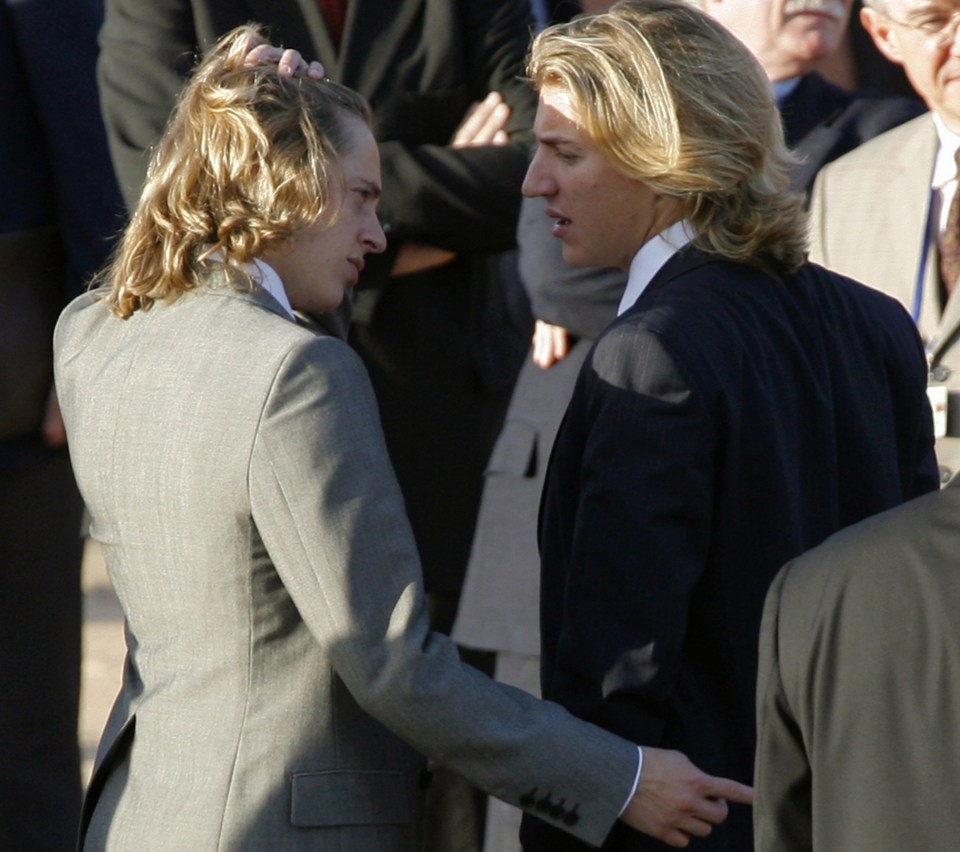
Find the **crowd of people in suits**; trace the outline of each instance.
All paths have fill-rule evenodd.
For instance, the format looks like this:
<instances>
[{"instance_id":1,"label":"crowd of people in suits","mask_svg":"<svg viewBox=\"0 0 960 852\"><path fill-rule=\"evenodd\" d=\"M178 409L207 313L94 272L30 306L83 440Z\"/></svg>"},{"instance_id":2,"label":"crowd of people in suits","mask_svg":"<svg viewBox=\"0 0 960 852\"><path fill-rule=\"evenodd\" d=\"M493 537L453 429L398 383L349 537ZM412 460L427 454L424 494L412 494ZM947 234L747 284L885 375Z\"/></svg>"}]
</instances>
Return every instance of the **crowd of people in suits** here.
<instances>
[{"instance_id":1,"label":"crowd of people in suits","mask_svg":"<svg viewBox=\"0 0 960 852\"><path fill-rule=\"evenodd\" d=\"M30 119L0 142L14 204L0 204L0 322L11 328L0 369L0 491L5 579L20 592L2 624L1 672L18 697L0 709L0 846L36 849L85 849L284 848L485 852L690 848L736 850L951 848L960 789L952 777L960 658L951 616L960 420L958 364L960 243L958 2L863 0L862 29L921 97L847 90L816 72L842 46L853 0L643 0L545 3L522 0L303 0L288 3L110 0L70 6L71 42L39 33L37 3L5 3L0 18L0 55L12 81L2 106ZM121 693L105 730L81 819L75 737L79 666L80 492L127 617L128 654ZM81 295L63 315L55 342L60 418L48 346L30 359L35 399L22 399L25 356L98 267L100 300ZM66 82L44 49L66 46L79 71ZM109 265L103 265L121 222L121 193L132 218ZM287 141L292 127L306 127L302 151ZM335 269L319 292L312 270Z\"/></svg>"}]
</instances>

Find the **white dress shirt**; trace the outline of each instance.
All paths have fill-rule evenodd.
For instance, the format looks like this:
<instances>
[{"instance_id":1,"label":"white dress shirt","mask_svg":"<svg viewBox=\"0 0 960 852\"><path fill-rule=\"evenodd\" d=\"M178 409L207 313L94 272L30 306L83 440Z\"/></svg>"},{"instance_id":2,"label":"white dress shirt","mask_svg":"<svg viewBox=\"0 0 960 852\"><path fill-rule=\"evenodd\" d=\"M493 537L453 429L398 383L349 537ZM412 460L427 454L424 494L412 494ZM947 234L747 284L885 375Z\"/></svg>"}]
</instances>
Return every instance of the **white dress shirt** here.
<instances>
[{"instance_id":1,"label":"white dress shirt","mask_svg":"<svg viewBox=\"0 0 960 852\"><path fill-rule=\"evenodd\" d=\"M685 219L671 225L643 244L631 262L628 275L628 281L618 308L618 316L633 306L655 275L670 258L692 240L694 235L693 228Z\"/></svg>"},{"instance_id":2,"label":"white dress shirt","mask_svg":"<svg viewBox=\"0 0 960 852\"><path fill-rule=\"evenodd\" d=\"M255 257L251 263L242 265L241 269L246 273L279 303L291 320L296 321L293 311L281 279L275 270L264 261Z\"/></svg>"},{"instance_id":3,"label":"white dress shirt","mask_svg":"<svg viewBox=\"0 0 960 852\"><path fill-rule=\"evenodd\" d=\"M955 133L947 127L938 114L934 112L933 117L939 141L939 146L935 161L931 183L935 199L939 199L939 208L936 212L937 236L942 238L951 204L958 188L956 154L960 146L960 134Z\"/></svg>"}]
</instances>

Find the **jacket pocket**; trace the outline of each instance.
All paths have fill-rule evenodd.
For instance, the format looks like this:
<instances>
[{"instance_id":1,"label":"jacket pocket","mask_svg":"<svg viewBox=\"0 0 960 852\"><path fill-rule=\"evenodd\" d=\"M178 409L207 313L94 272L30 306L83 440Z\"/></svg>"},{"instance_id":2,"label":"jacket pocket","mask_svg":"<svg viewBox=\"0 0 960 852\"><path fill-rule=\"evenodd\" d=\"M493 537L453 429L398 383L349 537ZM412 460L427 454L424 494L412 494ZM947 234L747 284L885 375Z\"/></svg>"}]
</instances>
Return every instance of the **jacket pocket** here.
<instances>
[{"instance_id":1,"label":"jacket pocket","mask_svg":"<svg viewBox=\"0 0 960 852\"><path fill-rule=\"evenodd\" d=\"M402 772L387 771L332 770L294 774L292 782L291 824L298 827L317 827L363 825L406 824L412 821L409 778Z\"/></svg>"}]
</instances>

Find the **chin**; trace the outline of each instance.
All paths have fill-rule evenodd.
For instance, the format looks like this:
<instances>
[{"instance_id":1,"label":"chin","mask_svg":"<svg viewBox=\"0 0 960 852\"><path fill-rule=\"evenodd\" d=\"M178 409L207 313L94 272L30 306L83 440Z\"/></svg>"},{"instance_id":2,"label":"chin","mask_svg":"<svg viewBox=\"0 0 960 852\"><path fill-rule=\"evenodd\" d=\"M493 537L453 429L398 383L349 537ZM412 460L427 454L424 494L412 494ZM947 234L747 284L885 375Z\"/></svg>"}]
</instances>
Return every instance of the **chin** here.
<instances>
[{"instance_id":1,"label":"chin","mask_svg":"<svg viewBox=\"0 0 960 852\"><path fill-rule=\"evenodd\" d=\"M585 257L583 253L564 245L562 253L563 259L570 266L576 268L587 268L597 266L589 257Z\"/></svg>"}]
</instances>

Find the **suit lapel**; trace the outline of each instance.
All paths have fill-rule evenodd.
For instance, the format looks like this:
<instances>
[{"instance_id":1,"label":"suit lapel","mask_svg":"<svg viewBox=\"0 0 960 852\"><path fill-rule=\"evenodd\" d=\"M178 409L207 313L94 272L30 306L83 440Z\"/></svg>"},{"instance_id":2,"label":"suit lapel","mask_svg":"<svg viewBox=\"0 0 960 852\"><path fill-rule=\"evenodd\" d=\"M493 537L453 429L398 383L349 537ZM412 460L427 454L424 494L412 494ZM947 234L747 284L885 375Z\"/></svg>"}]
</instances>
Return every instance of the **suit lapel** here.
<instances>
[{"instance_id":1,"label":"suit lapel","mask_svg":"<svg viewBox=\"0 0 960 852\"><path fill-rule=\"evenodd\" d=\"M936 362L941 351L950 344L960 330L960 284L954 290L944 309L942 317L928 343L928 356L932 364Z\"/></svg>"},{"instance_id":2,"label":"suit lapel","mask_svg":"<svg viewBox=\"0 0 960 852\"><path fill-rule=\"evenodd\" d=\"M403 38L427 0L349 0L340 58L337 66L338 80L356 89L369 98L374 95L396 62L398 53L407 41ZM301 2L314 2L314 0L301 0Z\"/></svg>"},{"instance_id":3,"label":"suit lapel","mask_svg":"<svg viewBox=\"0 0 960 852\"><path fill-rule=\"evenodd\" d=\"M810 73L803 77L792 92L784 98L779 108L784 129L785 138L789 147L797 148L813 130L823 125L827 125L842 113L851 100L849 93L828 83L816 73Z\"/></svg>"},{"instance_id":4,"label":"suit lapel","mask_svg":"<svg viewBox=\"0 0 960 852\"><path fill-rule=\"evenodd\" d=\"M269 22L273 38L301 51L308 60L316 58L323 64L330 78L354 88L369 98L375 94L384 80L388 78L400 52L408 42L404 37L428 0L348 0L346 21L339 51L315 0L299 0L280 4L272 0L246 0L245 6L252 21ZM305 31L317 52L316 57L311 56L311 43L297 44L292 40Z\"/></svg>"},{"instance_id":5,"label":"suit lapel","mask_svg":"<svg viewBox=\"0 0 960 852\"><path fill-rule=\"evenodd\" d=\"M898 282L903 289L898 292L888 286L880 286L912 311L926 240L931 198L930 184L937 147L936 133L932 120L917 124L917 132L904 139L902 147L894 162L878 164L878 168L864 174L865 185L860 188L871 199L870 204L877 217L872 234L850 235L854 239L864 239L875 245L876 268L873 277L878 282ZM919 323L922 333L928 333L935 327L939 314L937 296L936 251L931 249L923 273L923 295Z\"/></svg>"}]
</instances>

